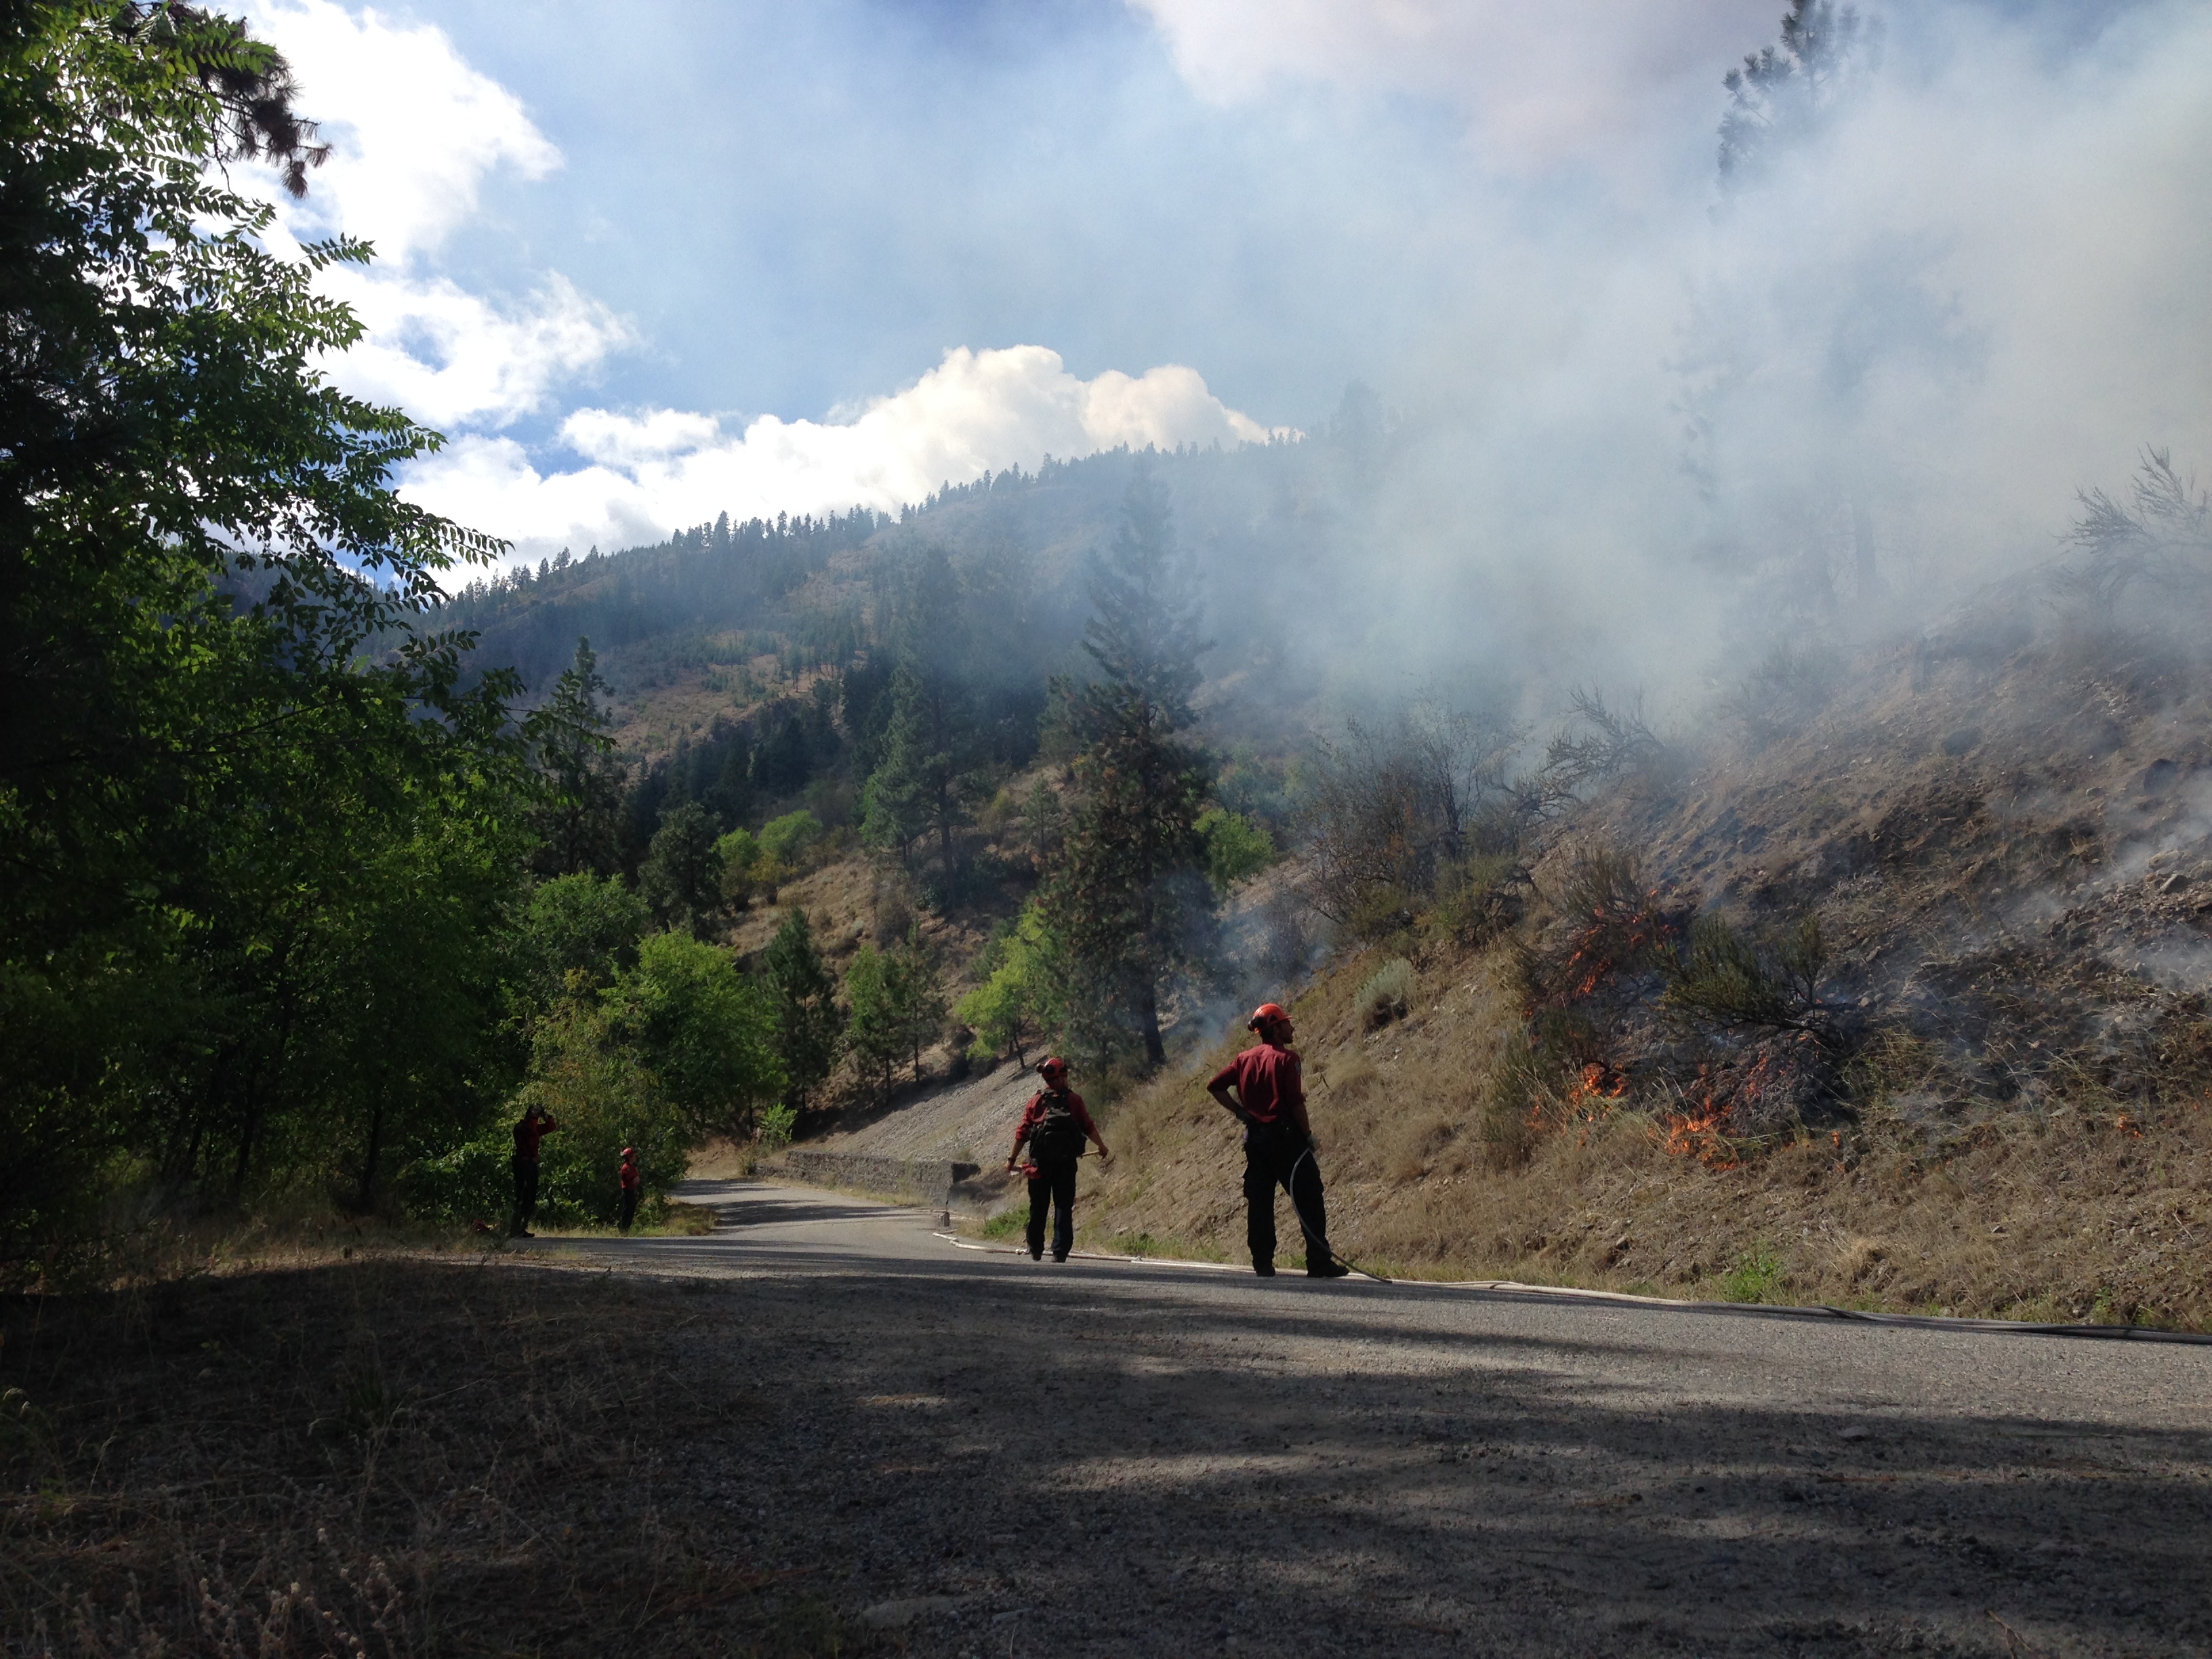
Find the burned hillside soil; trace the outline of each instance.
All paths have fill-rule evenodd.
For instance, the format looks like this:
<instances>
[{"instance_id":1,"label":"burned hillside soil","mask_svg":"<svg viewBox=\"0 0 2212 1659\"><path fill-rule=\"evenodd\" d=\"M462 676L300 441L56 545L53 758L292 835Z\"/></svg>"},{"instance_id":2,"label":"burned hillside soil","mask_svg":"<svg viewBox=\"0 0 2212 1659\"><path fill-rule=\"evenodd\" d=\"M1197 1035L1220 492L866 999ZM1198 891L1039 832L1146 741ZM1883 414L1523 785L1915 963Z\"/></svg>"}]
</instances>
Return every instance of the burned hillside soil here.
<instances>
[{"instance_id":1,"label":"burned hillside soil","mask_svg":"<svg viewBox=\"0 0 2212 1659\"><path fill-rule=\"evenodd\" d=\"M1770 728L1665 783L1645 779L1602 804L1583 831L1637 850L1644 874L1684 902L1769 928L1816 914L1830 954L1821 993L1855 1034L1889 1034L1882 1087L1910 1112L1969 1120L1990 1113L2101 1100L2118 1105L2204 1099L2212 1082L2212 670L2111 639L2022 644L2009 649L1961 635L1863 660L1822 711L1790 729Z\"/></svg>"}]
</instances>

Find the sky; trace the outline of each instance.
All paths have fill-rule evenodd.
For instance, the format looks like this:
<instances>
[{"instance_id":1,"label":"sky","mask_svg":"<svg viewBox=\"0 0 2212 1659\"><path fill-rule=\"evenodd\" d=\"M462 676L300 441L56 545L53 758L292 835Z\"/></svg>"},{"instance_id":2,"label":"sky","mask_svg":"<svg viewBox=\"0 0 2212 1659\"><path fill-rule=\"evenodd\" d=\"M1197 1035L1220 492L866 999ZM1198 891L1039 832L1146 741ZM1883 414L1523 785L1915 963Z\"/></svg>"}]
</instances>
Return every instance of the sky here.
<instances>
[{"instance_id":1,"label":"sky","mask_svg":"<svg viewBox=\"0 0 2212 1659\"><path fill-rule=\"evenodd\" d=\"M1773 0L1650 3L1628 29L1601 24L1607 3L1559 4L1537 28L1520 5L1070 0L1066 3L549 4L522 30L507 5L350 6L336 0L262 0L252 21L287 52L337 154L286 221L301 238L343 228L377 244L376 266L337 283L371 328L338 377L439 427L453 442L412 491L539 555L552 544L629 541L714 516L913 501L945 481L1123 443L1241 442L1323 421L1351 379L1385 380L1481 248L1480 210L1559 192L1622 204L1668 173L1698 174L1708 155L1721 69L1763 34Z\"/></svg>"},{"instance_id":2,"label":"sky","mask_svg":"<svg viewBox=\"0 0 2212 1659\"><path fill-rule=\"evenodd\" d=\"M2050 552L2076 487L2120 482L2146 443L2211 464L2212 9L2199 0L1932 0L1874 5L1881 47L1849 109L1757 191L1724 198L1714 163L1724 72L1776 34L1781 0L890 0L352 6L337 0L253 0L256 27L283 48L337 154L284 224L301 238L342 228L375 241L376 264L331 277L369 326L335 375L441 429L449 447L405 477L412 496L514 544L517 558L629 544L710 518L896 506L983 472L1124 444L1238 443L1320 429L1353 379L1372 385L1414 440L1382 504L1409 617L1436 591L1468 594L1453 625L1504 634L1575 616L1686 617L1721 603L1693 570L1715 542L1768 535L1784 499L1871 501L1896 586L1958 585Z\"/></svg>"}]
</instances>

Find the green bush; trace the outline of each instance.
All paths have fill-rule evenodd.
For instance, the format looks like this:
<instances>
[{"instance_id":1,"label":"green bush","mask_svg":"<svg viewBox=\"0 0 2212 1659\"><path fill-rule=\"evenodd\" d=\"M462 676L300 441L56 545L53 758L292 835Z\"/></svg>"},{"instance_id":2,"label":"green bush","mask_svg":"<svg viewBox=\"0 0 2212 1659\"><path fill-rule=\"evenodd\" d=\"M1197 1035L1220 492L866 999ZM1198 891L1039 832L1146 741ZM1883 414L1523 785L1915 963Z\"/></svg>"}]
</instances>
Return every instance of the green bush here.
<instances>
[{"instance_id":1,"label":"green bush","mask_svg":"<svg viewBox=\"0 0 2212 1659\"><path fill-rule=\"evenodd\" d=\"M1740 934L1715 912L1695 920L1685 957L1669 966L1662 1004L1680 1015L1728 1028L1753 1027L1823 1033L1826 1026L1816 988L1827 958L1817 915L1808 911L1791 928L1759 944Z\"/></svg>"},{"instance_id":2,"label":"green bush","mask_svg":"<svg viewBox=\"0 0 2212 1659\"><path fill-rule=\"evenodd\" d=\"M1782 1260L1772 1248L1763 1244L1741 1256L1722 1281L1722 1296L1729 1302L1754 1304L1780 1301L1785 1277Z\"/></svg>"},{"instance_id":3,"label":"green bush","mask_svg":"<svg viewBox=\"0 0 2212 1659\"><path fill-rule=\"evenodd\" d=\"M784 869L799 871L807 853L823 836L823 826L811 812L802 808L769 821L761 831L757 841L761 850Z\"/></svg>"},{"instance_id":4,"label":"green bush","mask_svg":"<svg viewBox=\"0 0 2212 1659\"><path fill-rule=\"evenodd\" d=\"M1415 985L1415 974L1411 962L1402 957L1388 961L1363 983L1355 998L1355 1010L1363 1025L1373 1030L1407 1015Z\"/></svg>"},{"instance_id":5,"label":"green bush","mask_svg":"<svg viewBox=\"0 0 2212 1659\"><path fill-rule=\"evenodd\" d=\"M1274 860L1276 849L1268 831L1241 814L1214 806L1199 815L1193 826L1203 841L1207 876L1217 894L1224 897L1236 885L1266 869Z\"/></svg>"},{"instance_id":6,"label":"green bush","mask_svg":"<svg viewBox=\"0 0 2212 1659\"><path fill-rule=\"evenodd\" d=\"M512 1143L503 1129L495 1136L469 1142L438 1157L418 1161L403 1170L400 1185L401 1199L410 1216L439 1224L459 1225L477 1218L495 1226L504 1224L513 1202Z\"/></svg>"},{"instance_id":7,"label":"green bush","mask_svg":"<svg viewBox=\"0 0 2212 1659\"><path fill-rule=\"evenodd\" d=\"M735 909L743 909L750 902L757 886L762 885L761 873L763 854L760 841L749 831L741 828L721 836L714 843L714 851L720 861L720 892L723 901Z\"/></svg>"},{"instance_id":8,"label":"green bush","mask_svg":"<svg viewBox=\"0 0 2212 1659\"><path fill-rule=\"evenodd\" d=\"M1440 880L1437 898L1428 917L1431 929L1464 947L1480 946L1503 934L1520 920L1523 907L1515 889L1526 883L1526 873L1518 859L1510 854L1472 856L1448 866Z\"/></svg>"}]
</instances>

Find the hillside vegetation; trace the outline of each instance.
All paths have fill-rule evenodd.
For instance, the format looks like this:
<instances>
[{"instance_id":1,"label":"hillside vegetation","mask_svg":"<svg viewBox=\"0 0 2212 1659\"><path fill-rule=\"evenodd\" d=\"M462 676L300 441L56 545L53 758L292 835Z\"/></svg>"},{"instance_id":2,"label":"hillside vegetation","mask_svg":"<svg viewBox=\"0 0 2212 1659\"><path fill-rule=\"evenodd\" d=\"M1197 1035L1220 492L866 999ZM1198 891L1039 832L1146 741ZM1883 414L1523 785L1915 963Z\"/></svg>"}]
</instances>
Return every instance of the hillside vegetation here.
<instances>
[{"instance_id":1,"label":"hillside vegetation","mask_svg":"<svg viewBox=\"0 0 2212 1659\"><path fill-rule=\"evenodd\" d=\"M1395 1273L1474 1274L1653 1291L2063 1320L2212 1323L2212 1072L2206 1067L2212 890L2206 668L2146 631L2067 630L2038 639L2021 617L1982 613L1954 629L1820 665L1770 662L1753 719L1711 733L1702 753L1655 744L1605 792L1538 836L1515 876L1522 915L1496 936L1470 945L1440 906L1336 961L1295 1002L1339 1249ZM1120 1105L1112 1132L1123 1158L1099 1181L1084 1221L1093 1243L1237 1258L1243 1245L1235 1127L1202 1094L1202 1079L1249 1037L1215 1043ZM1753 985L1696 983L1698 915L1726 926ZM1780 958L1812 922L1818 963L1793 1001ZM1649 927L1640 944L1601 913L1608 902Z\"/></svg>"}]
</instances>

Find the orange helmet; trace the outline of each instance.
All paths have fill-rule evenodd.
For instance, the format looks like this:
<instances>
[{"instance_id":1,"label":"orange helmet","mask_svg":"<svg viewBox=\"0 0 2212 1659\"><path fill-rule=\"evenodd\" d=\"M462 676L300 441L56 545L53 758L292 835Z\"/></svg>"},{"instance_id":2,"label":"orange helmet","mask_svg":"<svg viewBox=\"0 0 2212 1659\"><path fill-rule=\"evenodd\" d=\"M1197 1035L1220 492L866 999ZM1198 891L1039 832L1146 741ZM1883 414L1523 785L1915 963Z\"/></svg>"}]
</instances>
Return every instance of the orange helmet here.
<instances>
[{"instance_id":1,"label":"orange helmet","mask_svg":"<svg viewBox=\"0 0 2212 1659\"><path fill-rule=\"evenodd\" d=\"M1066 1060L1058 1056L1048 1056L1040 1061L1036 1071L1040 1077L1051 1081L1066 1078L1069 1069Z\"/></svg>"},{"instance_id":2,"label":"orange helmet","mask_svg":"<svg viewBox=\"0 0 2212 1659\"><path fill-rule=\"evenodd\" d=\"M1283 1007L1273 1002L1261 1004L1255 1011L1248 1023L1248 1030L1262 1032L1273 1025L1289 1022L1290 1017Z\"/></svg>"}]
</instances>

